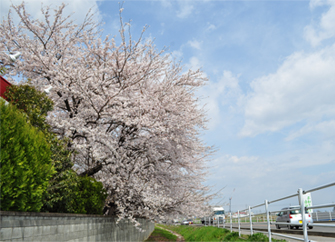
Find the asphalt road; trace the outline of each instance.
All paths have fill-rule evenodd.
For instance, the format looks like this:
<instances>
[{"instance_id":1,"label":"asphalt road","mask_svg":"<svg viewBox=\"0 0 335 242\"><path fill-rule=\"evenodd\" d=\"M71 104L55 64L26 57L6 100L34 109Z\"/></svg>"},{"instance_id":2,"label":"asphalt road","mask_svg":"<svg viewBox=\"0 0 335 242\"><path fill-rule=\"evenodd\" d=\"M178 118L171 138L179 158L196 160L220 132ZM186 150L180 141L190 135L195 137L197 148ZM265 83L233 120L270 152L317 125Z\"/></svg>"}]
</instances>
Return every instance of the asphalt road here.
<instances>
[{"instance_id":1,"label":"asphalt road","mask_svg":"<svg viewBox=\"0 0 335 242\"><path fill-rule=\"evenodd\" d=\"M334 233L334 238L335 236L335 227L318 227L316 226L312 229L308 229L308 232L321 232ZM253 224L253 229L257 229L258 228L263 229L267 229L267 224ZM274 230L278 231L277 232L290 230L291 232L292 230L285 228L277 229L276 230L275 225L271 225L271 231ZM250 228L250 224L248 223L241 223L241 227L248 228L248 229ZM297 229L299 230L293 229L293 231L303 231L302 228ZM232 225L235 227L239 227L237 223ZM328 223L326 224L331 224L335 225L335 223ZM227 223L226 228L228 224L228 227L231 225Z\"/></svg>"},{"instance_id":2,"label":"asphalt road","mask_svg":"<svg viewBox=\"0 0 335 242\"><path fill-rule=\"evenodd\" d=\"M335 227L320 227L316 226L312 229L308 229L308 235L315 236L323 236L331 238L335 238ZM303 231L302 228L298 229L288 229L286 228L276 229L274 225L271 225L271 232L275 233L292 234L303 235ZM265 232L267 231L267 224L263 224L255 223L253 225L253 230L257 230ZM241 223L241 229L248 230L250 230L250 224L248 223ZM233 228L238 228L238 224L237 223L233 223ZM224 228L230 229L230 224L226 224ZM335 225L335 223L327 223L325 224L330 224ZM219 226L222 227L222 226L223 225Z\"/></svg>"}]
</instances>

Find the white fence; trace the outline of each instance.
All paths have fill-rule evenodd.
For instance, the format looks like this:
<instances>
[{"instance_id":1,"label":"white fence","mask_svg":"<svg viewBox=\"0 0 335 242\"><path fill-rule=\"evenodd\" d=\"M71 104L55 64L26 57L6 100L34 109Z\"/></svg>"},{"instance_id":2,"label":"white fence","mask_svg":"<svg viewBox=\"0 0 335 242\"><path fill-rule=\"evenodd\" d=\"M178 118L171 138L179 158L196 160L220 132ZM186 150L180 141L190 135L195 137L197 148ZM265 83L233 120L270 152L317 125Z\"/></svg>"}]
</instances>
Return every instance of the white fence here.
<instances>
[{"instance_id":1,"label":"white fence","mask_svg":"<svg viewBox=\"0 0 335 242\"><path fill-rule=\"evenodd\" d=\"M308 223L305 215L306 211L304 210L312 209L331 208L335 207L335 203L331 203L306 207L305 208L304 194L305 194L324 189L329 189L329 187L335 186L335 182L332 183L328 184L304 191L302 188L299 188L296 194L294 194L281 198L271 201L265 200L265 202L261 204L254 206L249 206L248 209L238 211L238 216L237 221L238 225L239 235L241 235L241 220L247 220L247 217L249 217L250 231L251 236L255 231L265 233L253 228L253 224L257 221L259 225L260 224L267 224L267 232L270 242L272 241L272 235L275 235L287 238L308 242L308 227L331 227L335 228L335 223ZM298 197L302 219L302 224L298 223L292 223L276 222L274 215L285 210L277 211L269 211L269 205L286 199L292 198L294 197ZM302 226L304 239L277 233L273 233L271 230L271 225L288 225L289 227L294 226ZM316 221L331 221L335 220L335 212L313 212L313 220ZM252 209L260 207L264 207L266 212L264 213L252 214ZM226 218L226 220L230 220L230 230L232 231L233 220L231 212ZM240 212L246 213L247 211L248 215L240 215ZM291 208L284 211L289 211L297 209ZM217 227L221 226L218 222ZM227 223L222 226L226 227ZM209 220L207 220L210 224Z\"/></svg>"}]
</instances>

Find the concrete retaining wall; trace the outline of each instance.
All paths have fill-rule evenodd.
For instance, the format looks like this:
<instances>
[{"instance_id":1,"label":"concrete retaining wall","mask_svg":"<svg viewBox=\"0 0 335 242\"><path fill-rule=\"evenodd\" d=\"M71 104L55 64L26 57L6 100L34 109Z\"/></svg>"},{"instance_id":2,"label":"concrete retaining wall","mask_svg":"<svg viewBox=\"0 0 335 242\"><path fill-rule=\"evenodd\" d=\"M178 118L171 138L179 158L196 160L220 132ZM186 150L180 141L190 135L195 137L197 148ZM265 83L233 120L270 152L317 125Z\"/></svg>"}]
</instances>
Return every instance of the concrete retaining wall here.
<instances>
[{"instance_id":1,"label":"concrete retaining wall","mask_svg":"<svg viewBox=\"0 0 335 242\"><path fill-rule=\"evenodd\" d=\"M148 238L151 233L154 229L154 223L144 219L136 219L141 223L141 227L145 232L140 231L134 227L133 223L127 220L123 220L116 225L116 217L93 215L71 214L42 213L22 212L14 212L0 211L1 219L1 224L0 241L74 241L79 242L86 241L143 241Z\"/></svg>"}]
</instances>

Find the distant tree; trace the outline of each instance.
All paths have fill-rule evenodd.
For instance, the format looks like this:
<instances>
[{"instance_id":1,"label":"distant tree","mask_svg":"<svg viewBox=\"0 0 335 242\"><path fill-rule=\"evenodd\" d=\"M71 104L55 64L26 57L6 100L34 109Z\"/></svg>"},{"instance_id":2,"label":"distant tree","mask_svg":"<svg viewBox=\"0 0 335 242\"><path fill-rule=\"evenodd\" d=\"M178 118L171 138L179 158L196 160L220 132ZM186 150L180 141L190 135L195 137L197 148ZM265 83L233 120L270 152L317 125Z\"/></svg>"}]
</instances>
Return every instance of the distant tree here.
<instances>
[{"instance_id":1,"label":"distant tree","mask_svg":"<svg viewBox=\"0 0 335 242\"><path fill-rule=\"evenodd\" d=\"M201 214L205 203L212 197L207 194L208 188L203 183L206 174L205 162L212 151L211 147L206 146L199 137L199 132L205 128L206 120L205 113L200 107L194 92L208 80L200 70L183 72L182 66L163 51L157 51L152 41L143 41L141 36L137 41L133 41L131 35L126 32L127 23L123 23L120 15L120 30L121 44L117 44L115 39L107 37L101 40L101 29L93 20L93 15L88 14L83 23L76 26L68 17L63 15L64 5L55 10L55 16L50 15L51 10L47 7L42 9L43 20L31 19L23 4L13 7L20 20L19 26L15 25L10 14L7 20L3 21L1 25L0 47L15 51L16 46L12 40L16 41L22 48L22 61L18 60L14 65L8 62L6 58L0 56L0 60L8 69L7 74L19 74L32 80L32 84L40 91L52 84L52 89L49 96L54 102L54 110L48 115L48 122L57 134L70 140L71 147L75 152L72 159L81 175L93 176L103 183L108 192L108 204L119 218L139 216L152 218L170 213Z\"/></svg>"},{"instance_id":2,"label":"distant tree","mask_svg":"<svg viewBox=\"0 0 335 242\"><path fill-rule=\"evenodd\" d=\"M0 113L1 139L0 162L1 166L0 173L1 199L0 208L4 211L39 211L43 204L43 194L47 188L49 180L55 172L51 159L51 155L50 146L45 138L44 134L36 128L29 124L25 115L14 106L10 104L5 104L3 100L0 100Z\"/></svg>"}]
</instances>

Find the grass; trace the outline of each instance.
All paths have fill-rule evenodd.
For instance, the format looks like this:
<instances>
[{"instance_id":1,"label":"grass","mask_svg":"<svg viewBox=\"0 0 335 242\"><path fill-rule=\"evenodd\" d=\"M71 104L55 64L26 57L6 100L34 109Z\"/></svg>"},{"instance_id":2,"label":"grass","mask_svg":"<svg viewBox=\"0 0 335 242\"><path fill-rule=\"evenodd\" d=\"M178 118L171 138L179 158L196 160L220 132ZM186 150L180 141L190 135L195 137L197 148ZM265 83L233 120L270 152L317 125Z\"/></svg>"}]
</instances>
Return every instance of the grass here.
<instances>
[{"instance_id":1,"label":"grass","mask_svg":"<svg viewBox=\"0 0 335 242\"><path fill-rule=\"evenodd\" d=\"M264 242L269 241L268 237L264 234L258 233L251 235L243 235L239 238L238 232L231 232L227 229L218 228L209 226L205 227L187 226L176 226L160 225L160 226L168 229L182 235L186 241L214 241L212 242L219 241L253 241ZM280 240L273 239L271 240L275 242L284 241L286 240Z\"/></svg>"},{"instance_id":2,"label":"grass","mask_svg":"<svg viewBox=\"0 0 335 242\"><path fill-rule=\"evenodd\" d=\"M155 228L151 235L150 236L146 241L175 241L177 240L177 236L174 235L167 231L156 226L155 227Z\"/></svg>"}]
</instances>

